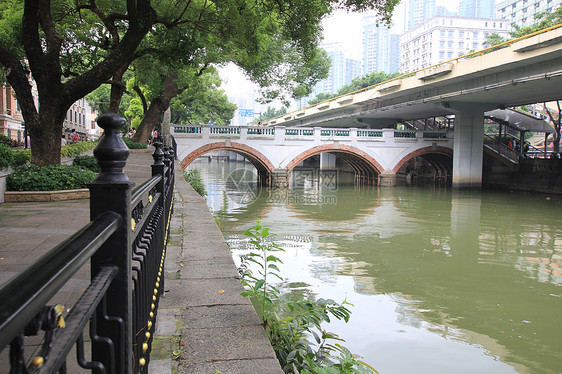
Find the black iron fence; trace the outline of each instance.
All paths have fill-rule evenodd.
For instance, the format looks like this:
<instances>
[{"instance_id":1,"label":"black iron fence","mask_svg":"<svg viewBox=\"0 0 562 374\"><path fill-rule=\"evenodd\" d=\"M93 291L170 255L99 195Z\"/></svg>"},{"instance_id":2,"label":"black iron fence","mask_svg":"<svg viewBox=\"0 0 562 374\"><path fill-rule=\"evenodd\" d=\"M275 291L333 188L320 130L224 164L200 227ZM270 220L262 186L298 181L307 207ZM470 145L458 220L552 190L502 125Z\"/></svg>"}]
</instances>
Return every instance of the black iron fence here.
<instances>
[{"instance_id":1,"label":"black iron fence","mask_svg":"<svg viewBox=\"0 0 562 374\"><path fill-rule=\"evenodd\" d=\"M173 207L174 167L174 151L156 141L152 169L152 178L135 188L123 171L129 151L120 137L120 128L125 125L125 120L114 114L103 114L98 120L99 126L105 130L94 153L102 170L90 186L90 223L42 257L34 264L0 289L0 350L9 348L11 373L65 373L67 357L75 345L78 365L95 373L147 373L159 299L164 287L163 269L170 218ZM91 282L69 313L63 317L63 306L45 306L57 292L89 259L91 270ZM26 337L43 333L41 348L30 358L24 353ZM88 327L92 352L85 354L83 334Z\"/></svg>"}]
</instances>

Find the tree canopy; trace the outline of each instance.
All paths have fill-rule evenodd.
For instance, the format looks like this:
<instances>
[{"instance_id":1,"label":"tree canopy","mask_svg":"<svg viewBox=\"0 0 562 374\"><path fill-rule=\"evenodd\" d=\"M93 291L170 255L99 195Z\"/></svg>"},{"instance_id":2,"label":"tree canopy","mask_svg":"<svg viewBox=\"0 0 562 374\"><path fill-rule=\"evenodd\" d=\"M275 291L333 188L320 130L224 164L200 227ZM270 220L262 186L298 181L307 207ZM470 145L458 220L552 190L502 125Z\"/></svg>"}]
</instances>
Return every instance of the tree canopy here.
<instances>
[{"instance_id":1,"label":"tree canopy","mask_svg":"<svg viewBox=\"0 0 562 374\"><path fill-rule=\"evenodd\" d=\"M400 73L393 73L391 74L383 72L374 72L361 77L354 78L350 84L346 85L339 89L337 93L333 94L327 93L320 93L313 99L308 102L309 105L313 105L340 96L366 88L387 81L400 75Z\"/></svg>"},{"instance_id":2,"label":"tree canopy","mask_svg":"<svg viewBox=\"0 0 562 374\"><path fill-rule=\"evenodd\" d=\"M257 0L243 1L235 0L213 1L151 0L121 1L116 0L3 0L0 5L0 64L5 68L7 81L15 92L31 137L32 151L32 162L40 165L58 163L60 159L60 137L65 114L72 104L104 83L111 83L111 110L118 110L118 101L124 91L123 75L133 61L147 55L158 55L159 62L179 59L184 63L196 66L234 62L263 88L266 99L280 98L283 91L294 93L305 93L323 74L315 68L322 65L323 58L317 47L321 31L321 20L337 8L358 11L376 9L383 21L389 21L397 0ZM38 102L32 96L32 83L36 85Z\"/></svg>"}]
</instances>

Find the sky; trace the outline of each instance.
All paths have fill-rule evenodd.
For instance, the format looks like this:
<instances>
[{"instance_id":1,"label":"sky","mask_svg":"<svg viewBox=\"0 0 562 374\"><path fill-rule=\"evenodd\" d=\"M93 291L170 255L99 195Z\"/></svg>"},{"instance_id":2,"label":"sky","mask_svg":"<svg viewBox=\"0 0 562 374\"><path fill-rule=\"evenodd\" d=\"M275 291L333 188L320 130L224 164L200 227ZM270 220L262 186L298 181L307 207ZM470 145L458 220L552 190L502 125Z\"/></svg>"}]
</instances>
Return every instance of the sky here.
<instances>
[{"instance_id":1,"label":"sky","mask_svg":"<svg viewBox=\"0 0 562 374\"><path fill-rule=\"evenodd\" d=\"M362 19L367 13L355 13L342 11L338 11L323 21L324 37L324 42L342 42L350 58L361 59L362 51ZM247 80L242 72L235 65L231 65L220 69L220 74L223 81L222 87L226 92L229 97L233 97L250 95L254 89L253 84ZM400 35L404 30L404 0L395 8L392 19L393 23L392 30ZM436 0L437 6L443 6L453 12L458 10L458 0ZM282 105L273 105L279 107Z\"/></svg>"}]
</instances>

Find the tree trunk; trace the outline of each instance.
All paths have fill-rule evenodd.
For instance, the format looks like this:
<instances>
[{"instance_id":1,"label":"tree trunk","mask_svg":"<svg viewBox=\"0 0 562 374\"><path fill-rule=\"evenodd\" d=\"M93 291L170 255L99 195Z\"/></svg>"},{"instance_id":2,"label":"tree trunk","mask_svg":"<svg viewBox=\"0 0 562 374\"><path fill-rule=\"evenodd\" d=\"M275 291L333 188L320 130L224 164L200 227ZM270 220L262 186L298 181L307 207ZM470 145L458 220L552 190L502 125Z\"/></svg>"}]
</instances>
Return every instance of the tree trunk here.
<instances>
[{"instance_id":1,"label":"tree trunk","mask_svg":"<svg viewBox=\"0 0 562 374\"><path fill-rule=\"evenodd\" d=\"M164 89L160 98L153 99L150 105L137 129L136 133L132 140L135 142L146 142L150 139L152 130L160 123L161 114L169 108L171 99L178 95L180 92L176 82L177 74L171 74L163 77Z\"/></svg>"},{"instance_id":2,"label":"tree trunk","mask_svg":"<svg viewBox=\"0 0 562 374\"><path fill-rule=\"evenodd\" d=\"M0 46L0 62L6 69L8 83L14 88L31 141L32 153L32 162L39 165L59 164L62 128L66 113L72 104L94 90L113 76L115 72L125 68L132 59L137 48L156 20L156 13L148 0L127 1L127 13L130 17L127 30L121 39L117 41L107 57L89 70L69 79L64 78L60 60L63 39L59 35L52 18L50 1L25 0L21 33L26 56L25 64L23 66L18 57ZM40 107L40 111L35 105L30 82L28 65L37 85Z\"/></svg>"},{"instance_id":3,"label":"tree trunk","mask_svg":"<svg viewBox=\"0 0 562 374\"><path fill-rule=\"evenodd\" d=\"M171 146L170 128L171 120L171 109L168 105L168 107L164 112L163 120L161 126L161 135L165 144L169 146L170 144Z\"/></svg>"},{"instance_id":4,"label":"tree trunk","mask_svg":"<svg viewBox=\"0 0 562 374\"><path fill-rule=\"evenodd\" d=\"M123 84L123 76L129 66L129 62L127 64L118 69L113 75L112 81L117 82L121 82L121 84L113 83L111 86L109 112L114 113L118 113L120 104L123 94L125 90L125 84Z\"/></svg>"},{"instance_id":5,"label":"tree trunk","mask_svg":"<svg viewBox=\"0 0 562 374\"><path fill-rule=\"evenodd\" d=\"M151 137L152 130L156 127L160 121L160 118L163 111L163 104L161 98L157 98L152 101L140 124L139 125L133 138L133 142L146 143Z\"/></svg>"}]
</instances>

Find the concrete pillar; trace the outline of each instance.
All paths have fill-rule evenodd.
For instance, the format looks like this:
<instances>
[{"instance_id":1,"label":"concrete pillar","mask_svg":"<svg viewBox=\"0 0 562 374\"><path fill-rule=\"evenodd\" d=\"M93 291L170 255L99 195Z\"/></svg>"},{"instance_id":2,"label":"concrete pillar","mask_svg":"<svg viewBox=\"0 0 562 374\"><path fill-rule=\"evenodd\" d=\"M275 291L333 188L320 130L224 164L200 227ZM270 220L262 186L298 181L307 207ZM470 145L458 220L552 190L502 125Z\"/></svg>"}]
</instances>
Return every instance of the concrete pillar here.
<instances>
[{"instance_id":1,"label":"concrete pillar","mask_svg":"<svg viewBox=\"0 0 562 374\"><path fill-rule=\"evenodd\" d=\"M326 153L326 152L320 154L320 169L322 170L331 169L335 169L336 167L336 155L331 153Z\"/></svg>"},{"instance_id":2,"label":"concrete pillar","mask_svg":"<svg viewBox=\"0 0 562 374\"><path fill-rule=\"evenodd\" d=\"M465 189L480 189L482 182L483 142L483 126L484 120L483 115L485 111L489 109L481 105L472 104L451 104L451 109L454 109L455 115L454 133L453 154L453 175L452 184L454 188Z\"/></svg>"},{"instance_id":3,"label":"concrete pillar","mask_svg":"<svg viewBox=\"0 0 562 374\"><path fill-rule=\"evenodd\" d=\"M380 186L389 187L395 187L396 185L396 173L390 170L385 170L384 172L379 175L379 184Z\"/></svg>"},{"instance_id":4,"label":"concrete pillar","mask_svg":"<svg viewBox=\"0 0 562 374\"><path fill-rule=\"evenodd\" d=\"M271 186L274 188L281 188L283 189L288 188L289 184L289 177L288 173L286 169L276 169L272 172L271 179Z\"/></svg>"}]
</instances>

